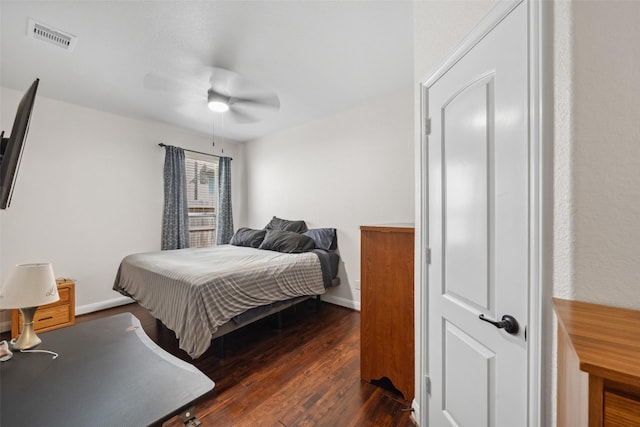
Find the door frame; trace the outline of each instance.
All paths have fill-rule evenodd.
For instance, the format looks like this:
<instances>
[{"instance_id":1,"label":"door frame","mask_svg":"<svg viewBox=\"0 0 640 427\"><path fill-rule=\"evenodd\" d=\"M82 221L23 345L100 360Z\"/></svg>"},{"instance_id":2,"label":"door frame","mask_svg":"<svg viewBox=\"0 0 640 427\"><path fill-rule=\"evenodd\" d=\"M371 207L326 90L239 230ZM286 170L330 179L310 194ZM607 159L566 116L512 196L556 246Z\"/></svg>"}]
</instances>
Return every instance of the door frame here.
<instances>
[{"instance_id":1,"label":"door frame","mask_svg":"<svg viewBox=\"0 0 640 427\"><path fill-rule=\"evenodd\" d=\"M548 331L550 319L549 309L552 269L553 170L552 123L552 44L551 3L543 0L513 0L499 2L432 73L420 84L419 139L417 150L420 159L419 178L419 187L416 193L416 205L420 207L416 230L416 259L420 260L415 282L416 290L416 311L419 315L420 328L416 330L416 348L418 352L416 359L416 384L418 400L413 401L414 416L420 426L428 426L428 402L430 390L428 358L428 323L429 319L428 280L429 257L428 214L428 89L515 8L522 3L526 4L528 15L528 26L529 162L529 298L527 342L528 427L542 426L547 420L545 394L550 391L547 374L550 352L543 352L543 331Z\"/></svg>"}]
</instances>

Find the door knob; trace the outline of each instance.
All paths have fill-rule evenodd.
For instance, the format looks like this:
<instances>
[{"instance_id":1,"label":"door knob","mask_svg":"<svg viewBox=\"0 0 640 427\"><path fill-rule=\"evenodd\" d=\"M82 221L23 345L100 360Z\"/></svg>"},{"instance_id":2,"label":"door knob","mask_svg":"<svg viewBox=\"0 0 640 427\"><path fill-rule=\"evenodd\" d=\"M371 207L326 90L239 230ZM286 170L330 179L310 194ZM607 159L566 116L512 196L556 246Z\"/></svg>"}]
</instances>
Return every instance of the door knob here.
<instances>
[{"instance_id":1,"label":"door knob","mask_svg":"<svg viewBox=\"0 0 640 427\"><path fill-rule=\"evenodd\" d=\"M501 321L493 320L485 317L484 314L480 314L479 318L484 321L492 324L500 329L504 328L507 333L512 334L517 334L519 330L519 325L517 321L513 316L509 315L503 315Z\"/></svg>"}]
</instances>

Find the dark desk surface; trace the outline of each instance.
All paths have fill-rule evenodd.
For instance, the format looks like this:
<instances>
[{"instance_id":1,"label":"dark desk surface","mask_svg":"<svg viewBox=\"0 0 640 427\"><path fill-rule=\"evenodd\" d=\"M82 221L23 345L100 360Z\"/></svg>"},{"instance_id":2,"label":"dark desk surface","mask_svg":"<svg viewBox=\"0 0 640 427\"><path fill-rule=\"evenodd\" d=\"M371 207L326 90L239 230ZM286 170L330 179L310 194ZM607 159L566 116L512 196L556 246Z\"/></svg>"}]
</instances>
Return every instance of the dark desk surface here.
<instances>
[{"instance_id":1,"label":"dark desk surface","mask_svg":"<svg viewBox=\"0 0 640 427\"><path fill-rule=\"evenodd\" d=\"M0 363L0 426L142 426L158 424L185 410L197 399L213 389L214 383L195 367L169 354L156 345L144 332L137 318L128 312L41 334L42 343L36 348L57 352L60 356L54 360L48 353L25 353L15 352L11 360Z\"/></svg>"}]
</instances>

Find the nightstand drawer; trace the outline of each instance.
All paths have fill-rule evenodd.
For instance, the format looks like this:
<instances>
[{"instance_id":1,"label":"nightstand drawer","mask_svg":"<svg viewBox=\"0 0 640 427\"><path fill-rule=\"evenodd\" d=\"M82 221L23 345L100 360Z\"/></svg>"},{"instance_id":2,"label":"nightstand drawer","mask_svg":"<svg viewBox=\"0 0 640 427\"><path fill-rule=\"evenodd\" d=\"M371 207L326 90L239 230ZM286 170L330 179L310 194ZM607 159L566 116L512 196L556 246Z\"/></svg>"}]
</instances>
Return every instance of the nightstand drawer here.
<instances>
[{"instance_id":1,"label":"nightstand drawer","mask_svg":"<svg viewBox=\"0 0 640 427\"><path fill-rule=\"evenodd\" d=\"M36 312L34 318L34 329L38 332L51 329L55 329L55 326L63 326L71 321L68 307L63 305L58 305L58 306L46 308L47 309L39 308ZM22 333L22 315L19 313L18 334Z\"/></svg>"},{"instance_id":2,"label":"nightstand drawer","mask_svg":"<svg viewBox=\"0 0 640 427\"><path fill-rule=\"evenodd\" d=\"M73 325L75 324L75 311L74 282L69 279L57 279L58 292L60 297L59 301L39 307L36 312L34 318L34 330L38 333ZM22 315L17 309L12 311L12 338L17 338L22 331L23 325Z\"/></svg>"}]
</instances>

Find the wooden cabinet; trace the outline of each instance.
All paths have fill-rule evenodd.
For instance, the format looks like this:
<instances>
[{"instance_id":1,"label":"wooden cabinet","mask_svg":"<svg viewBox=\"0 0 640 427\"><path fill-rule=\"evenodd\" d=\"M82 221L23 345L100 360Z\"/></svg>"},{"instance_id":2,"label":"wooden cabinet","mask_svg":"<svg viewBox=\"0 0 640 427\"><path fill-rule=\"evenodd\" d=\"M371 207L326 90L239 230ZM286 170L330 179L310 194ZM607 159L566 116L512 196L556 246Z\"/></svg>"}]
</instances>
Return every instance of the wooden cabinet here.
<instances>
[{"instance_id":1,"label":"wooden cabinet","mask_svg":"<svg viewBox=\"0 0 640 427\"><path fill-rule=\"evenodd\" d=\"M391 381L392 385L403 394L405 399L412 401L414 394L414 226L406 225L361 226L361 378L367 381L378 380L386 378Z\"/></svg>"},{"instance_id":2,"label":"wooden cabinet","mask_svg":"<svg viewBox=\"0 0 640 427\"><path fill-rule=\"evenodd\" d=\"M640 426L640 311L612 307L568 300L554 299L555 308L558 318L558 427L594 427L598 426L615 427Z\"/></svg>"},{"instance_id":3,"label":"wooden cabinet","mask_svg":"<svg viewBox=\"0 0 640 427\"><path fill-rule=\"evenodd\" d=\"M75 305L74 282L70 279L57 279L58 292L60 297L59 301L39 307L36 312L34 318L34 328L37 333L44 332L68 326L75 325ZM22 315L16 308L12 312L12 330L11 332L12 338L16 338L21 334L23 325Z\"/></svg>"}]
</instances>

